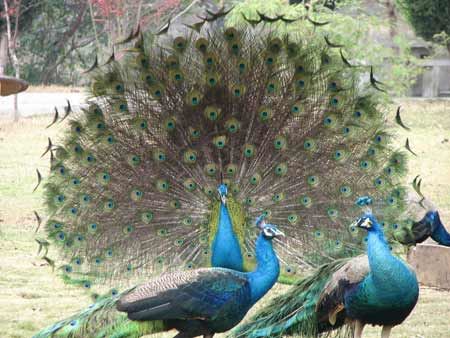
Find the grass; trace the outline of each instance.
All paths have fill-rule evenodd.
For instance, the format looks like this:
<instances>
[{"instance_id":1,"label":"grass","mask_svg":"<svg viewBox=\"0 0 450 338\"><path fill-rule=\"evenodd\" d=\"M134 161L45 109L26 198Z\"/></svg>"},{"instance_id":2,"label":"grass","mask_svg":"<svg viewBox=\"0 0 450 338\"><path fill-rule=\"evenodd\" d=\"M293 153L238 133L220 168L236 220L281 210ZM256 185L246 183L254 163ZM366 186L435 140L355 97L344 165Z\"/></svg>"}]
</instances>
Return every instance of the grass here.
<instances>
[{"instance_id":1,"label":"grass","mask_svg":"<svg viewBox=\"0 0 450 338\"><path fill-rule=\"evenodd\" d=\"M39 158L47 143L47 136L56 137L57 128L45 130L45 127L51 118L47 116L24 119L16 124L0 120L0 282L0 336L5 338L10 337L29 337L38 330L62 318L91 303L89 297L82 291L76 288L67 286L58 279L47 264L36 256L37 246L34 241L36 224L33 214L33 210L41 211L41 189L31 193L36 182L35 167L39 169L45 177L48 172L48 157ZM418 173L424 178L423 189L424 193L439 206L444 222L450 224L450 141L444 141L450 137L450 102L405 101L401 103L403 108L402 116L405 123L412 128L411 132L399 131L399 145L409 136L412 148L420 156L411 158L410 164L411 168L410 180ZM412 314L403 325L394 328L391 338L448 338L450 330L450 292L436 290L422 287L419 302ZM380 328L369 327L365 333L365 338L380 337ZM285 290L286 286L277 286L259 304L263 304L275 295ZM155 335L151 337L173 337L175 333Z\"/></svg>"}]
</instances>

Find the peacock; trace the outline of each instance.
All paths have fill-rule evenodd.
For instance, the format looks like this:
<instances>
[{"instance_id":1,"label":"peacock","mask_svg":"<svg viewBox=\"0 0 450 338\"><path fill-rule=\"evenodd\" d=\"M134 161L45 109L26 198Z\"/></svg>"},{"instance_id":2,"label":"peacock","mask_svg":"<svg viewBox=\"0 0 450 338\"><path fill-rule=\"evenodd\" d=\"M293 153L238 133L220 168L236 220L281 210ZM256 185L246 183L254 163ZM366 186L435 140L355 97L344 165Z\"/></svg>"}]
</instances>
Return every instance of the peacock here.
<instances>
[{"instance_id":1,"label":"peacock","mask_svg":"<svg viewBox=\"0 0 450 338\"><path fill-rule=\"evenodd\" d=\"M414 271L404 262L392 254L391 249L384 236L383 228L371 212L366 212L356 223L357 227L367 230L367 254L351 258L338 259L322 266L309 276L298 281L287 293L277 297L268 305L259 311L248 323L236 329L231 336L252 338L261 337L278 337L298 334L303 337L318 337L326 333L347 336L353 332L353 337L361 338L364 326L369 324L382 326L381 338L388 338L392 327L403 322L416 305L419 293L418 282Z\"/></svg>"},{"instance_id":2,"label":"peacock","mask_svg":"<svg viewBox=\"0 0 450 338\"><path fill-rule=\"evenodd\" d=\"M414 244L413 223L419 221L406 212L408 189L403 186L407 153L391 145L392 133L386 126L385 94L370 68L370 82L362 79L368 68L352 65L341 49L320 33L320 25L312 20L288 20L282 16L271 19L261 14L261 20L236 27L222 27L215 22L229 11L223 9L217 13L210 13L197 24L188 26L184 35L171 38L168 34L170 23L155 34L143 34L138 28L128 39L120 60L114 55L101 67L97 59L89 71L92 77L89 99L80 111L73 111L69 103L61 118L57 110L50 126L63 121L69 125L58 143L50 141L44 154L50 154L50 174L45 178L46 238L38 238L45 259L57 268L67 283L81 286L98 294L108 287L111 294L164 272L214 266L243 272L252 270L256 262L251 220L262 213L270 222L277 223L287 235L283 240L276 239L281 266L280 282L292 282L303 272L335 259L362 254L365 249L364 233L352 223L361 211L353 202L355 196L370 194L376 200L381 224L390 243ZM301 24L309 28L309 34L281 33L270 24L281 20L285 24ZM59 253L56 260L49 248L50 243Z\"/></svg>"},{"instance_id":3,"label":"peacock","mask_svg":"<svg viewBox=\"0 0 450 338\"><path fill-rule=\"evenodd\" d=\"M275 225L265 223L263 215L255 221L260 233L255 244L257 266L254 271L245 273L225 268L202 268L169 273L113 296L105 297L84 310L37 333L33 338L58 337L129 337L127 338L140 337L146 334L166 331L175 328L179 331L175 338L189 338L201 335L205 338L211 338L215 333L226 331L238 324L252 306L276 283L280 270L278 259L272 247L272 239L283 234Z\"/></svg>"},{"instance_id":4,"label":"peacock","mask_svg":"<svg viewBox=\"0 0 450 338\"><path fill-rule=\"evenodd\" d=\"M403 228L394 235L396 241L407 246L413 246L424 241L429 238L433 239L437 243L444 246L450 246L450 234L446 229L441 220L439 212L431 201L423 196L410 194L408 199L407 210L407 215L414 215L415 220L410 221L411 226Z\"/></svg>"}]
</instances>

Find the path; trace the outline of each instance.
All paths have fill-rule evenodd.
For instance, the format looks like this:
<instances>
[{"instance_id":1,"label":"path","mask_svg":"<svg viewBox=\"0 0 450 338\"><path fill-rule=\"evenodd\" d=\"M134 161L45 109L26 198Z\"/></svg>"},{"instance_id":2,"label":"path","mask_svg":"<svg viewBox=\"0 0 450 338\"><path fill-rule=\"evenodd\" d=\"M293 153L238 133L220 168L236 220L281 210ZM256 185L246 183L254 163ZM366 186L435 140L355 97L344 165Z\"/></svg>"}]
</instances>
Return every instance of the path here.
<instances>
[{"instance_id":1,"label":"path","mask_svg":"<svg viewBox=\"0 0 450 338\"><path fill-rule=\"evenodd\" d=\"M21 118L34 115L53 114L55 105L61 113L65 112L63 107L65 107L67 98L70 101L73 108L77 108L85 99L85 94L82 92L26 92L19 94L19 109ZM12 118L13 114L13 96L6 97L0 97L0 118Z\"/></svg>"}]
</instances>

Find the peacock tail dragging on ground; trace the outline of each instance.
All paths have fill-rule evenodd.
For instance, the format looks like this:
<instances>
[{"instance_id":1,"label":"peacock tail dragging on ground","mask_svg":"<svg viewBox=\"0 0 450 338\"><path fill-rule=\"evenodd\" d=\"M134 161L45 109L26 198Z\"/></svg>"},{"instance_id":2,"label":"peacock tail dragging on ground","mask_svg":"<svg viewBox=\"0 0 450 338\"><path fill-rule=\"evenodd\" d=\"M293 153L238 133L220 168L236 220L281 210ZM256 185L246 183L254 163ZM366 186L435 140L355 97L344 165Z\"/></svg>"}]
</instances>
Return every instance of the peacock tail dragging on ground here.
<instances>
[{"instance_id":1,"label":"peacock tail dragging on ground","mask_svg":"<svg viewBox=\"0 0 450 338\"><path fill-rule=\"evenodd\" d=\"M126 313L121 313L116 310L116 305L120 298L127 294L132 290L127 290L120 294L116 294L112 296L105 296L87 308L64 320L62 320L38 332L33 338L64 337L78 338L89 337L101 338L105 337L116 338L137 338L144 335L162 331L164 327L162 323L158 322L146 323L148 322L134 322L128 319Z\"/></svg>"},{"instance_id":2,"label":"peacock tail dragging on ground","mask_svg":"<svg viewBox=\"0 0 450 338\"><path fill-rule=\"evenodd\" d=\"M377 201L387 237L390 241L398 227L408 226L408 221L400 222L406 197L401 178L405 171L405 154L389 145L391 137L385 127L385 113L379 91L361 81L361 67L350 67L337 48L331 47L313 24L307 21L300 24L311 25L311 34L278 36L268 23L226 28L207 22L168 43L156 36L146 39L141 34L133 47L126 49L122 59L93 70L91 98L80 112L70 112L68 126L59 144L50 146L52 157L50 174L45 183L45 194L48 219L46 226L47 239L61 252L57 265L66 281L87 288L100 284L118 288L174 268L190 269L210 265L217 243L234 243L220 248L219 256L227 257L238 249L241 270L250 270L254 264L253 232L249 230L250 220L262 213L272 222L277 223L287 235L284 241L277 240L283 280L294 277L297 271L311 268L340 257L353 256L364 252L364 234L351 224L361 210L353 204L354 196L369 194ZM225 184L228 191L216 192L219 184Z\"/></svg>"}]
</instances>

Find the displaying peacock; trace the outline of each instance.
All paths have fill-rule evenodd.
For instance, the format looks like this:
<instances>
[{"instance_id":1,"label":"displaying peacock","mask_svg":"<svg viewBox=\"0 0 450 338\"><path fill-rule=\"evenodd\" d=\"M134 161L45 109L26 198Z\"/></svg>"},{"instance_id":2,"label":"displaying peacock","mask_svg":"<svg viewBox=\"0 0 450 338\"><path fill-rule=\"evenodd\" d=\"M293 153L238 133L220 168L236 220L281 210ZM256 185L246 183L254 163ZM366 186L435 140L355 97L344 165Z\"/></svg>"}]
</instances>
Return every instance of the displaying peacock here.
<instances>
[{"instance_id":1,"label":"displaying peacock","mask_svg":"<svg viewBox=\"0 0 450 338\"><path fill-rule=\"evenodd\" d=\"M367 255L362 255L352 258L339 259L322 266L311 275L298 281L287 293L277 297L267 306L262 309L251 319L249 323L237 328L231 335L235 337L278 337L298 334L303 337L318 337L325 333L346 336L353 331L353 337L361 338L364 326L368 324L383 326L381 337L388 338L392 327L403 322L415 306L419 295L418 283L414 271L401 260L393 255L383 233L383 227L369 211L355 225L367 230Z\"/></svg>"},{"instance_id":2,"label":"displaying peacock","mask_svg":"<svg viewBox=\"0 0 450 338\"><path fill-rule=\"evenodd\" d=\"M169 273L117 295L107 297L99 300L88 308L69 318L53 325L36 334L33 338L58 337L126 337L131 338L172 329L178 330L177 338L188 338L202 335L206 338L213 337L214 333L226 331L238 324L252 306L275 284L280 271L278 259L272 247L272 239L283 234L273 225L265 223L262 216L255 221L260 233L255 244L257 266L254 271L245 273L223 268L205 268Z\"/></svg>"},{"instance_id":3,"label":"displaying peacock","mask_svg":"<svg viewBox=\"0 0 450 338\"><path fill-rule=\"evenodd\" d=\"M291 280L299 269L308 269L341 257L353 256L364 252L364 234L351 223L361 211L352 203L355 195L369 194L376 199L388 241L395 240L395 234L412 225L403 215L406 195L401 178L405 171L406 154L392 147L385 123L385 110L380 99L381 92L370 83L361 81L363 67L352 67L339 49L322 36L312 20L296 24L311 25L310 34L279 36L267 20L246 26L221 28L208 18L168 44L165 32L147 39L137 33L134 47L126 49L120 62L112 58L101 68L97 61L92 69L91 98L80 112L73 112L69 104L63 119L69 120L69 126L59 144L49 143L48 151L51 155L51 172L44 185L48 219L45 227L48 238L61 252L57 265L65 281L90 289L95 285L111 285L113 294L120 288L172 269L191 269L210 265L249 272L255 264L253 238L248 221L262 213L272 222L277 223L287 235L278 248L281 265L281 280Z\"/></svg>"}]
</instances>

